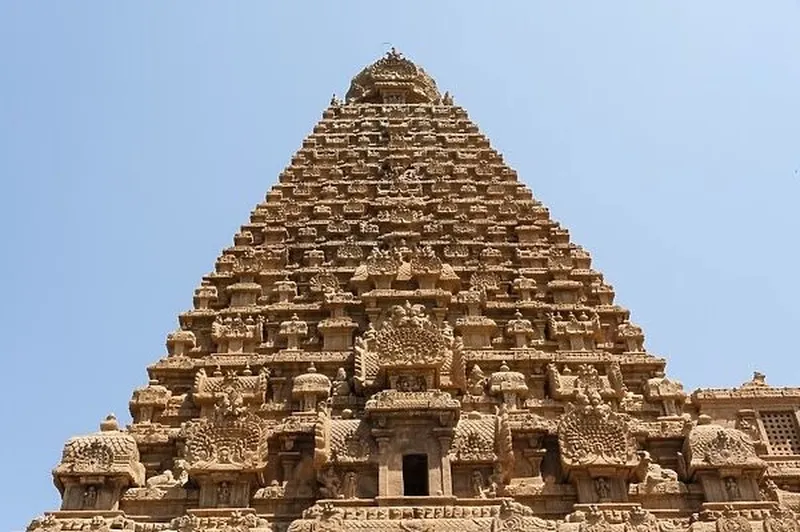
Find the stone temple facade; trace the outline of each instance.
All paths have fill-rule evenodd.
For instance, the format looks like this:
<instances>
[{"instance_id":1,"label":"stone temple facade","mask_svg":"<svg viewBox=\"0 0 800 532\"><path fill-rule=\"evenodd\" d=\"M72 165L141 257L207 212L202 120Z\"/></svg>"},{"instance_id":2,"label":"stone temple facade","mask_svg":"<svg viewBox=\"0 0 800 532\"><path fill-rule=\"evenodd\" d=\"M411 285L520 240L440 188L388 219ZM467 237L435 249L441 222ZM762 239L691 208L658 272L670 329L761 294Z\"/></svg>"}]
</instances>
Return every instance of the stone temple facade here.
<instances>
[{"instance_id":1,"label":"stone temple facade","mask_svg":"<svg viewBox=\"0 0 800 532\"><path fill-rule=\"evenodd\" d=\"M32 521L28 531L241 532L522 532L660 532L684 530L724 532L800 532L795 512L800 510L800 388L771 388L760 373L739 388L684 391L680 383L665 376L665 360L645 351L642 334L584 251L533 196L467 115L422 69L393 51L355 76L343 102L335 98L272 188L195 291L192 309L180 315L178 329L166 338L167 354L148 368L149 385L133 392L130 408L134 423L124 429L109 415L96 433L70 439L52 476L62 496L62 507Z\"/></svg>"}]
</instances>

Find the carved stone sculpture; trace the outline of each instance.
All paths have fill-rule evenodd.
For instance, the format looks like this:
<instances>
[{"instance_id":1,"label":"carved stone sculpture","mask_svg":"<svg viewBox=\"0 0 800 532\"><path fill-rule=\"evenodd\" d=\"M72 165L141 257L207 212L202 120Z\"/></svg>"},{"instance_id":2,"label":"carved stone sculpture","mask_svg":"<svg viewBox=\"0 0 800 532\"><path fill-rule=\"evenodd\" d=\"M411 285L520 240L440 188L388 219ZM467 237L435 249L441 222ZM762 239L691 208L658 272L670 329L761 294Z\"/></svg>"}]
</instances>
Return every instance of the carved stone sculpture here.
<instances>
[{"instance_id":1,"label":"carved stone sculpture","mask_svg":"<svg viewBox=\"0 0 800 532\"><path fill-rule=\"evenodd\" d=\"M188 465L186 461L181 459L175 459L174 471L169 469L160 474L151 477L147 479L146 484L147 488L161 488L163 489L183 486L188 480Z\"/></svg>"},{"instance_id":2,"label":"carved stone sculpture","mask_svg":"<svg viewBox=\"0 0 800 532\"><path fill-rule=\"evenodd\" d=\"M508 407L513 410L520 408L521 401L527 396L529 389L525 381L524 375L518 372L513 372L504 361L499 370L491 375L489 379L489 385L490 393L499 396Z\"/></svg>"},{"instance_id":3,"label":"carved stone sculpture","mask_svg":"<svg viewBox=\"0 0 800 532\"><path fill-rule=\"evenodd\" d=\"M116 418L111 414L101 423L100 432L70 439L64 447L61 461L53 472L54 480L63 497L62 510L117 510L122 491L127 487L144 485L145 470L141 462L137 442L132 436L120 430Z\"/></svg>"},{"instance_id":4,"label":"carved stone sculpture","mask_svg":"<svg viewBox=\"0 0 800 532\"><path fill-rule=\"evenodd\" d=\"M736 429L713 424L709 416L701 415L696 426L692 429L685 440L682 458L687 477L697 479L703 486L706 498L713 502L727 502L743 500L757 501L761 498L758 482L766 469L767 465L756 453L752 440L744 433Z\"/></svg>"}]
</instances>

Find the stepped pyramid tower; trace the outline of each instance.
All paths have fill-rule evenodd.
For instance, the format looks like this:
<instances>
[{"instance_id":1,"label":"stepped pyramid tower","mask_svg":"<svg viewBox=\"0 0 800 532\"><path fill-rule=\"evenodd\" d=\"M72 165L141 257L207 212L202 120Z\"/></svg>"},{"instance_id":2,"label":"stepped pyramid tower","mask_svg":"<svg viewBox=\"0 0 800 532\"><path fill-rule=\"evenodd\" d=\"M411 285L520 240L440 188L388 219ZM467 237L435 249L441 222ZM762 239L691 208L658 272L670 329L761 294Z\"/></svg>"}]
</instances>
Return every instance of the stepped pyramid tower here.
<instances>
[{"instance_id":1,"label":"stepped pyramid tower","mask_svg":"<svg viewBox=\"0 0 800 532\"><path fill-rule=\"evenodd\" d=\"M30 531L320 532L357 531L422 532L479 531L646 532L684 529L723 532L799 532L795 511L800 509L800 388L774 388L759 374L739 388L684 391L680 383L665 376L665 360L645 351L642 333L583 251L535 198L461 108L420 67L392 51L354 77L343 102L334 98L291 162L194 292L193 308L180 315L178 329L166 338L167 354L148 368L150 383L132 394L132 424L123 429L112 415L102 422L99 433L69 439L53 475L63 506L31 522Z\"/></svg>"}]
</instances>

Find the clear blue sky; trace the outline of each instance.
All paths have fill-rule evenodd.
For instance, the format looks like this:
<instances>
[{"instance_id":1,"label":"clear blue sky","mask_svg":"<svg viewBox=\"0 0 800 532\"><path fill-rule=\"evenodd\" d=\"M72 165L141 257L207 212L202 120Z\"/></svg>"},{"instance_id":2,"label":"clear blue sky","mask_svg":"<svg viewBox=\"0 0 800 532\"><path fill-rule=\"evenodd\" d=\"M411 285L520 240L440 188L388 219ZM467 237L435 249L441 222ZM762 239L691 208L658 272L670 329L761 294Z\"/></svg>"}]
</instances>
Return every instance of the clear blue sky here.
<instances>
[{"instance_id":1,"label":"clear blue sky","mask_svg":"<svg viewBox=\"0 0 800 532\"><path fill-rule=\"evenodd\" d=\"M352 76L383 53L389 41L426 69L464 107L538 197L589 251L635 320L645 328L648 349L671 360L667 369L689 387L738 385L759 368L773 385L800 385L798 361L800 189L800 8L798 0L686 0L535 2L406 1L402 2L52 2L0 0L0 173L4 206L0 213L4 305L0 309L2 337L0 532L21 529L32 517L59 504L50 473L68 436L95 430L100 419L112 410L125 422L132 388L146 384L145 366L164 354L164 336L175 327L177 314L191 307L192 291L312 128L334 91L343 95Z\"/></svg>"}]
</instances>

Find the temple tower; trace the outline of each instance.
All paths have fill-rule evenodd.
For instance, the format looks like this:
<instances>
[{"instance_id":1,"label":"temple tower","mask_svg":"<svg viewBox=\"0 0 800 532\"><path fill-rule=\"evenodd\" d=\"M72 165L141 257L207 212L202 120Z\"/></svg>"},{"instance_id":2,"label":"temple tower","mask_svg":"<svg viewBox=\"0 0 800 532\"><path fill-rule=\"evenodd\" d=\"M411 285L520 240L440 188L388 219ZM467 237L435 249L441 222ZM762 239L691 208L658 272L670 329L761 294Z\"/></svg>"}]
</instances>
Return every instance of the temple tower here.
<instances>
[{"instance_id":1,"label":"temple tower","mask_svg":"<svg viewBox=\"0 0 800 532\"><path fill-rule=\"evenodd\" d=\"M178 329L166 338L166 355L148 368L149 385L134 391L130 406L133 423L124 429L110 416L97 433L68 440L53 478L64 499L61 508L31 522L30 530L240 531L313 532L320 530L547 530L656 532L662 527L745 532L799 530L793 511L800 507L800 388L771 388L760 373L739 389L684 391L680 383L665 376L665 360L646 352L643 332L614 300L614 290L592 266L590 257L536 199L462 109L422 69L393 50L354 77L343 102L334 97L310 135L194 292L193 308L180 315Z\"/></svg>"}]
</instances>

